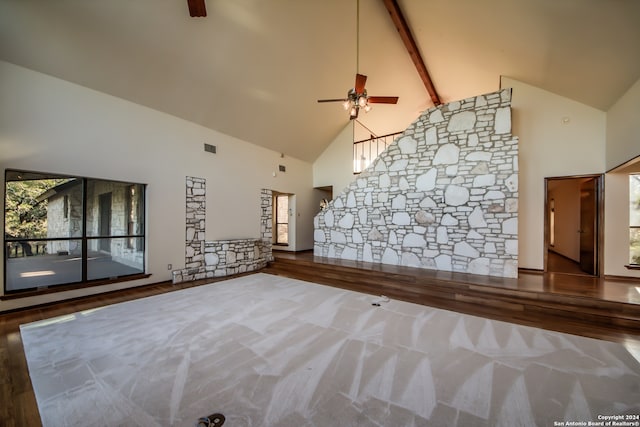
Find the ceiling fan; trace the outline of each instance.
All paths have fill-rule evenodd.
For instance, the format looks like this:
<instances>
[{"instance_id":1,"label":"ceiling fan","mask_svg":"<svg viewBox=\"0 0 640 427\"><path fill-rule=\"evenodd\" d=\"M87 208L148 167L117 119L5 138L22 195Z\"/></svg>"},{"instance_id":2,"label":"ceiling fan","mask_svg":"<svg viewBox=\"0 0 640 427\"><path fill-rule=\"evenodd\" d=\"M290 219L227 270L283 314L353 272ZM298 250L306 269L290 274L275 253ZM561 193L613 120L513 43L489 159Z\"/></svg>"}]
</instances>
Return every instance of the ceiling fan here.
<instances>
[{"instance_id":1,"label":"ceiling fan","mask_svg":"<svg viewBox=\"0 0 640 427\"><path fill-rule=\"evenodd\" d=\"M356 119L361 108L368 112L371 108L371 104L377 103L384 104L395 104L399 101L397 96L369 96L365 88L367 77L368 76L358 73L359 65L359 0L356 1L356 75L354 87L348 91L346 98L340 99L324 99L318 100L319 103L330 102L342 102L344 109L349 111L350 116L350 120Z\"/></svg>"},{"instance_id":2,"label":"ceiling fan","mask_svg":"<svg viewBox=\"0 0 640 427\"><path fill-rule=\"evenodd\" d=\"M338 99L324 99L318 100L319 103L330 102L342 102L345 110L349 110L350 120L352 120L358 117L358 113L361 108L368 112L371 108L371 104L377 103L384 104L395 104L399 101L397 96L369 96L365 88L365 84L367 79L367 75L357 74L356 73L355 86L348 91L346 98Z\"/></svg>"}]
</instances>

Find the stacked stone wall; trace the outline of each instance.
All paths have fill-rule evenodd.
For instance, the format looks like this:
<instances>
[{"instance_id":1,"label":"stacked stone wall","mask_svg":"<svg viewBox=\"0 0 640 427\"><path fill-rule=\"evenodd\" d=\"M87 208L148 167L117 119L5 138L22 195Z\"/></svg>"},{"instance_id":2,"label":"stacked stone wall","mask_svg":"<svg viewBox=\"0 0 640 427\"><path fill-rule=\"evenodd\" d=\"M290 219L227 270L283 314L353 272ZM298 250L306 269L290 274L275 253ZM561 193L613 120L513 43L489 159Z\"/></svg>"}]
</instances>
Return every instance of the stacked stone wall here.
<instances>
[{"instance_id":1,"label":"stacked stone wall","mask_svg":"<svg viewBox=\"0 0 640 427\"><path fill-rule=\"evenodd\" d=\"M185 248L185 265L186 269L197 269L201 267L204 261L205 236L206 220L206 180L202 178L192 177L186 177L186 225Z\"/></svg>"},{"instance_id":2,"label":"stacked stone wall","mask_svg":"<svg viewBox=\"0 0 640 427\"><path fill-rule=\"evenodd\" d=\"M505 277L517 277L518 227L518 140L511 135L511 89L454 102L427 110L384 152L314 219L314 252L315 256Z\"/></svg>"},{"instance_id":3,"label":"stacked stone wall","mask_svg":"<svg viewBox=\"0 0 640 427\"><path fill-rule=\"evenodd\" d=\"M273 201L272 190L266 189L261 189L261 220L260 218L261 225L260 236L262 240L262 244L266 255L266 261L269 262L273 261L272 249L273 235L273 227L272 223L273 211Z\"/></svg>"},{"instance_id":4,"label":"stacked stone wall","mask_svg":"<svg viewBox=\"0 0 640 427\"><path fill-rule=\"evenodd\" d=\"M260 238L233 239L231 240L205 241L206 231L206 182L204 178L186 177L186 231L185 254L185 268L172 271L173 283L237 274L257 270L266 266L267 262L272 261L272 205L271 190L262 189L260 195L261 199Z\"/></svg>"},{"instance_id":5,"label":"stacked stone wall","mask_svg":"<svg viewBox=\"0 0 640 427\"><path fill-rule=\"evenodd\" d=\"M214 272L214 276L221 276L230 275L252 271L265 267L267 262L262 239L239 239L237 240L223 240L211 242L207 242L205 246L205 270Z\"/></svg>"},{"instance_id":6,"label":"stacked stone wall","mask_svg":"<svg viewBox=\"0 0 640 427\"><path fill-rule=\"evenodd\" d=\"M82 186L78 184L71 187L61 194L57 194L48 199L47 214L47 238L73 237L82 237L82 205L83 201ZM79 240L63 240L59 241L47 241L47 254L56 254L60 252L66 252L70 254L80 256L82 253L82 246ZM68 208L66 218L65 217L65 205L64 200L67 196Z\"/></svg>"}]
</instances>

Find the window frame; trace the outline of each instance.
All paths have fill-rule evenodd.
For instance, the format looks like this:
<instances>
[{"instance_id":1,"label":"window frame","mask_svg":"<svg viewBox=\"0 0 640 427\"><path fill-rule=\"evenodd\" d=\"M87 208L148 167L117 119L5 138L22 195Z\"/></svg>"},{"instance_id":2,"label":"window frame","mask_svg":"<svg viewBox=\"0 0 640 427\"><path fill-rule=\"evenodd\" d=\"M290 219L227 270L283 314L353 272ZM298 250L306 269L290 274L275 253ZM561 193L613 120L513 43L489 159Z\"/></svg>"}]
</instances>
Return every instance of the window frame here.
<instances>
[{"instance_id":1,"label":"window frame","mask_svg":"<svg viewBox=\"0 0 640 427\"><path fill-rule=\"evenodd\" d=\"M289 228L290 220L289 222L290 212L290 194L282 193L275 193L275 191L273 195L274 203L273 201L274 211L274 240L273 244L279 246L289 246L289 238L290 232ZM287 216L286 214L287 221L283 222L279 221L278 208L279 204L278 201L281 197L287 200ZM280 236L279 231L279 225L286 225L287 229L286 236L287 234L287 241L285 242L280 241L279 236Z\"/></svg>"},{"instance_id":2,"label":"window frame","mask_svg":"<svg viewBox=\"0 0 640 427\"><path fill-rule=\"evenodd\" d=\"M638 181L638 193L640 193L640 173L630 173L628 179L629 177L629 222L628 226L629 230L629 254L628 263L627 267L633 269L640 269L640 256L638 256L639 262L633 262L632 254L633 255L631 240L631 234L632 230L640 230L640 222L637 224L632 224L632 212L634 200L632 200L632 197L638 197L640 200L640 194L636 195L632 194L633 189L632 186L632 182L634 178ZM640 207L637 209L640 210Z\"/></svg>"},{"instance_id":3,"label":"window frame","mask_svg":"<svg viewBox=\"0 0 640 427\"><path fill-rule=\"evenodd\" d=\"M13 297L73 289L103 284L137 279L150 276L146 271L147 266L146 221L147 215L146 184L108 179L75 176L65 174L6 169L5 174L4 197L4 267L3 288L5 296ZM81 213L79 235L75 232L70 231L68 236L58 237L10 237L7 231L8 202L7 193L9 182L36 180L40 179L69 179L68 183L76 180L81 186L81 207L76 206ZM19 245L24 248L34 242L39 243L35 248L57 241L79 241L80 247L81 267L80 280L75 280L41 286L16 289L8 289L8 264L10 257L9 247ZM87 200L89 196L86 185L90 182L101 185L112 185L116 188L121 185L126 191L124 206L129 197L128 193L132 187L139 188L141 193L136 208L136 219L141 221L133 234L129 232L128 217L121 234L111 232L108 236L104 236L99 233L90 234L87 228L87 223L89 219L87 212ZM91 242L97 240L99 245L100 239L120 239L124 242L122 246L127 250L132 250L132 255L139 260L141 255L141 261L132 269L141 270L128 273L118 272L114 276L90 278L91 274L88 264L91 255L89 248ZM71 205L69 196L65 194L62 203L64 212L60 213L65 221L71 221ZM138 242L129 246L129 242ZM78 275L76 270L74 278Z\"/></svg>"}]
</instances>

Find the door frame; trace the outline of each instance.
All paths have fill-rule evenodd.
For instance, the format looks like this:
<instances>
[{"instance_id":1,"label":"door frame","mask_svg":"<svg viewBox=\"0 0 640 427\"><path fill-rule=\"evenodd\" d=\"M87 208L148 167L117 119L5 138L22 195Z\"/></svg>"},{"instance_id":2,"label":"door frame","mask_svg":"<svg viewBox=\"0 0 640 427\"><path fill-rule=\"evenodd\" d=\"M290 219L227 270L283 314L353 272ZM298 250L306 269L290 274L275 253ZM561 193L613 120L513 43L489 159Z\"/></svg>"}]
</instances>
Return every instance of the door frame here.
<instances>
[{"instance_id":1,"label":"door frame","mask_svg":"<svg viewBox=\"0 0 640 427\"><path fill-rule=\"evenodd\" d=\"M296 195L293 193L280 192L276 190L272 190L272 226L273 230L272 235L272 248L279 250L290 250L295 251L296 243L295 245L296 233L296 219L297 215L296 210ZM278 243L277 236L278 231L277 228L278 223L277 218L277 197L286 197L288 205L287 243Z\"/></svg>"},{"instance_id":2,"label":"door frame","mask_svg":"<svg viewBox=\"0 0 640 427\"><path fill-rule=\"evenodd\" d=\"M595 257L596 262L594 275L589 277L603 277L604 267L604 174L588 174L586 175L579 175L552 177L545 177L544 188L544 227L543 262L544 272L548 273L548 253L550 246L549 238L550 234L550 227L549 186L549 181L558 180L594 178L596 186L596 201L595 224L596 231L595 234L596 238L594 250L596 254Z\"/></svg>"}]
</instances>

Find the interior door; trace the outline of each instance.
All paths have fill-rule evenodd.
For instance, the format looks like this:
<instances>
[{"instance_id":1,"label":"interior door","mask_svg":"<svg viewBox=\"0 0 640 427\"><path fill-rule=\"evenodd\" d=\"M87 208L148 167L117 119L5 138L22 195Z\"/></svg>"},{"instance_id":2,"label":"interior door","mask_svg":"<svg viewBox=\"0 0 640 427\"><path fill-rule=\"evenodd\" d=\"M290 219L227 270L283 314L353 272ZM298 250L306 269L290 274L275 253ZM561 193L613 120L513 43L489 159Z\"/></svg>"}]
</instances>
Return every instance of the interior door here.
<instances>
[{"instance_id":1,"label":"interior door","mask_svg":"<svg viewBox=\"0 0 640 427\"><path fill-rule=\"evenodd\" d=\"M583 271L592 275L596 275L597 269L596 249L597 245L596 239L597 235L597 182L596 178L590 178L581 183L580 190L580 266Z\"/></svg>"}]
</instances>

